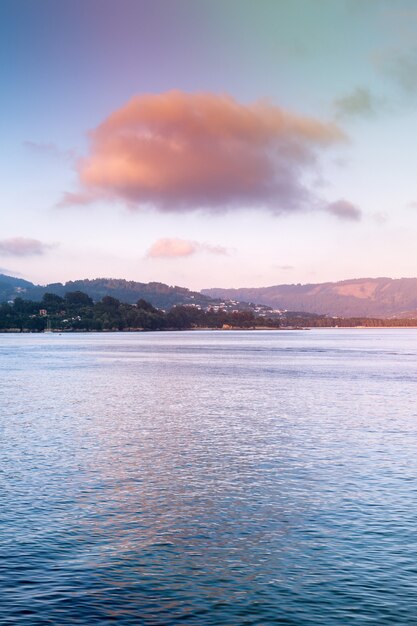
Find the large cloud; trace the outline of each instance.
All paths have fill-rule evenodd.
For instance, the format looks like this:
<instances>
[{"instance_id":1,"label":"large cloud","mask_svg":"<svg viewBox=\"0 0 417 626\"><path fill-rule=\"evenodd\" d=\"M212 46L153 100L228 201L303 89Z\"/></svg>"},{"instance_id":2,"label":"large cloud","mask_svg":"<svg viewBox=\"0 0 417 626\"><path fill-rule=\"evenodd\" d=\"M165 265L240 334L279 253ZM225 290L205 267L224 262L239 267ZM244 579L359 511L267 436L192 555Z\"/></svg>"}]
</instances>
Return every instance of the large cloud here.
<instances>
[{"instance_id":1,"label":"large cloud","mask_svg":"<svg viewBox=\"0 0 417 626\"><path fill-rule=\"evenodd\" d=\"M46 252L51 246L35 239L20 237L6 239L0 240L0 255L23 257L35 255L40 255Z\"/></svg>"},{"instance_id":2,"label":"large cloud","mask_svg":"<svg viewBox=\"0 0 417 626\"><path fill-rule=\"evenodd\" d=\"M227 249L221 246L215 246L205 243L177 238L162 238L153 243L148 251L146 256L150 258L173 258L188 257L200 252L208 252L214 254L226 255L228 253Z\"/></svg>"},{"instance_id":3,"label":"large cloud","mask_svg":"<svg viewBox=\"0 0 417 626\"><path fill-rule=\"evenodd\" d=\"M90 134L90 154L78 163L80 190L64 197L61 204L76 204L79 197L81 204L89 200L102 199L121 201L134 208L150 205L162 211L188 211L204 208L215 212L230 208L264 206L277 213L300 209L310 205L311 197L305 185L305 175L315 171L318 153L324 148L344 139L342 131L335 125L290 113L267 102L244 105L228 96L204 93L188 94L178 91L173 91L158 95L137 96L112 114Z\"/></svg>"}]
</instances>

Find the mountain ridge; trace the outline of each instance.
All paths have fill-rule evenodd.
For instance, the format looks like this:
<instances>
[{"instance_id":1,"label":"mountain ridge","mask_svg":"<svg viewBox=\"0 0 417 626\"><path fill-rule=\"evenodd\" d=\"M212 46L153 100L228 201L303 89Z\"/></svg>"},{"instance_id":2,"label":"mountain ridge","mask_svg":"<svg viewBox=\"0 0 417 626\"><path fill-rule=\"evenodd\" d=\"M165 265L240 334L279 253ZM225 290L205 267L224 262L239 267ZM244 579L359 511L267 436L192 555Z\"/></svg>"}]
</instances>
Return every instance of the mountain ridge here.
<instances>
[{"instance_id":1,"label":"mountain ridge","mask_svg":"<svg viewBox=\"0 0 417 626\"><path fill-rule=\"evenodd\" d=\"M299 284L285 284L254 288L240 288L228 289L218 288L204 289L200 292L212 298L231 298L239 300L253 301L270 306L275 309L298 311L337 316L354 317L358 316L397 317L403 315L410 315L417 316L417 278L402 278L396 279L385 277L376 278L359 278L333 282Z\"/></svg>"},{"instance_id":2,"label":"mountain ridge","mask_svg":"<svg viewBox=\"0 0 417 626\"><path fill-rule=\"evenodd\" d=\"M199 292L178 286L172 286L159 282L146 283L110 278L83 279L45 285L37 285L21 278L0 274L0 302L12 300L17 297L34 300L40 300L46 292L62 296L71 291L82 291L98 302L107 294L129 304L145 299L158 308L167 309L177 304L194 304L207 307L212 303L217 305L220 300L231 300L243 303L250 302L271 307L276 310L296 311L324 315L346 317L417 317L417 278L403 278L395 279L387 277L346 279L341 281L317 283L278 284L265 287L224 289L220 288L203 289Z\"/></svg>"},{"instance_id":3,"label":"mountain ridge","mask_svg":"<svg viewBox=\"0 0 417 626\"><path fill-rule=\"evenodd\" d=\"M42 286L17 278L0 274L0 301L12 300L17 297L32 300L40 300L45 293L52 293L63 297L68 292L81 291L90 296L93 300L98 301L108 295L130 304L134 304L140 299L145 299L154 306L164 309L169 308L176 304L194 304L207 305L211 299L198 292L192 291L184 287L172 286L157 282L144 283L122 279L105 278L83 279L61 283L52 283Z\"/></svg>"}]
</instances>

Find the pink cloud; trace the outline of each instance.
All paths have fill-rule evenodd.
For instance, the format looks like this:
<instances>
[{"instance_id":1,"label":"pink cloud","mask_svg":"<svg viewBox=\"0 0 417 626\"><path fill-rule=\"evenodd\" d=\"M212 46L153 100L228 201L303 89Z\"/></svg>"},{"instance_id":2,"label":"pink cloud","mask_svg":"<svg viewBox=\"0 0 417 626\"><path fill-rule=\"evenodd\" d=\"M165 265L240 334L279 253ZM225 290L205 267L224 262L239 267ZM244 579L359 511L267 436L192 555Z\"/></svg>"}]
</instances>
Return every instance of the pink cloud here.
<instances>
[{"instance_id":1,"label":"pink cloud","mask_svg":"<svg viewBox=\"0 0 417 626\"><path fill-rule=\"evenodd\" d=\"M65 208L71 206L83 206L89 204L95 200L95 198L93 195L83 192L65 192L62 197L60 201L54 206L57 208Z\"/></svg>"},{"instance_id":2,"label":"pink cloud","mask_svg":"<svg viewBox=\"0 0 417 626\"><path fill-rule=\"evenodd\" d=\"M362 217L362 212L360 208L348 201L344 199L340 199L340 200L330 203L324 209L329 213L342 220L355 221L360 221Z\"/></svg>"},{"instance_id":3,"label":"pink cloud","mask_svg":"<svg viewBox=\"0 0 417 626\"><path fill-rule=\"evenodd\" d=\"M227 249L221 246L214 246L210 244L176 238L162 238L153 243L146 255L149 258L173 258L188 257L200 252L208 252L208 253L224 255L228 254Z\"/></svg>"},{"instance_id":4,"label":"pink cloud","mask_svg":"<svg viewBox=\"0 0 417 626\"><path fill-rule=\"evenodd\" d=\"M20 237L6 239L0 240L0 254L2 255L22 257L36 255L43 255L51 246L50 244L46 244L36 239Z\"/></svg>"},{"instance_id":5,"label":"pink cloud","mask_svg":"<svg viewBox=\"0 0 417 626\"><path fill-rule=\"evenodd\" d=\"M221 212L225 209L247 207L265 207L276 213L286 212L306 208L311 204L311 194L303 182L306 173L316 171L318 154L322 149L346 139L338 126L286 111L265 101L245 106L229 96L206 93L188 94L177 90L161 94L137 96L113 113L91 132L89 154L77 163L80 191L74 194L66 194L61 204L78 204L99 199L120 201L132 208L151 206L161 211L190 211L203 208L213 212Z\"/></svg>"}]
</instances>

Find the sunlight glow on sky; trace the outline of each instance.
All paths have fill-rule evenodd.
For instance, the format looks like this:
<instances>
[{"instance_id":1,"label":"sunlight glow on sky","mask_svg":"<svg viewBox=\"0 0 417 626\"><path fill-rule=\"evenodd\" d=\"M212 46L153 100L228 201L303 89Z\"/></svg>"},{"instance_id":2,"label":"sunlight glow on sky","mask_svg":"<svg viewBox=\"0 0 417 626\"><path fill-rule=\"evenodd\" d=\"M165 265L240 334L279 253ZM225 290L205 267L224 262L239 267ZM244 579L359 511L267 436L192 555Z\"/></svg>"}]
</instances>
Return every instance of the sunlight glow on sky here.
<instances>
[{"instance_id":1,"label":"sunlight glow on sky","mask_svg":"<svg viewBox=\"0 0 417 626\"><path fill-rule=\"evenodd\" d=\"M159 281L191 288L262 286L283 283L319 282L369 276L417 276L414 251L417 234L417 195L414 152L417 133L417 5L412 0L98 0L2 0L0 10L0 25L2 117L0 271L41 283L107 276L144 282Z\"/></svg>"}]
</instances>

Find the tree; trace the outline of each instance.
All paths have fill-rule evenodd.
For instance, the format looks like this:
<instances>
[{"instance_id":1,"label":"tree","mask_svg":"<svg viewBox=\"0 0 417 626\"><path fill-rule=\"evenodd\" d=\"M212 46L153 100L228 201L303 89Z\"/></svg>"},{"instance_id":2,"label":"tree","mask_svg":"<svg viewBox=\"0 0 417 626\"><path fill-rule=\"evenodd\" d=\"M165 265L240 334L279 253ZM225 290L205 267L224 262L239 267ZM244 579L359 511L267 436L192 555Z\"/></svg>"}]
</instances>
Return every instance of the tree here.
<instances>
[{"instance_id":1,"label":"tree","mask_svg":"<svg viewBox=\"0 0 417 626\"><path fill-rule=\"evenodd\" d=\"M113 310L117 310L120 306L120 301L117 299L111 296L104 296L101 301L101 304L107 309Z\"/></svg>"},{"instance_id":2,"label":"tree","mask_svg":"<svg viewBox=\"0 0 417 626\"><path fill-rule=\"evenodd\" d=\"M74 292L67 292L64 297L65 303L71 306L93 306L93 300L86 294L80 291L76 291Z\"/></svg>"},{"instance_id":3,"label":"tree","mask_svg":"<svg viewBox=\"0 0 417 626\"><path fill-rule=\"evenodd\" d=\"M158 311L152 304L145 300L145 299L142 298L138 300L136 305L138 309L154 313L158 312Z\"/></svg>"},{"instance_id":4,"label":"tree","mask_svg":"<svg viewBox=\"0 0 417 626\"><path fill-rule=\"evenodd\" d=\"M51 293L45 293L42 299L40 308L45 308L48 312L48 313L52 312L56 312L62 309L64 306L65 301L61 296Z\"/></svg>"}]
</instances>

